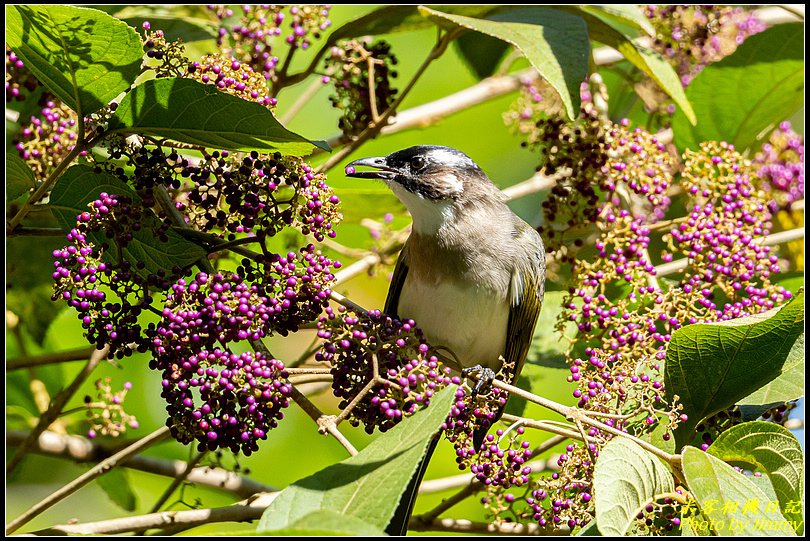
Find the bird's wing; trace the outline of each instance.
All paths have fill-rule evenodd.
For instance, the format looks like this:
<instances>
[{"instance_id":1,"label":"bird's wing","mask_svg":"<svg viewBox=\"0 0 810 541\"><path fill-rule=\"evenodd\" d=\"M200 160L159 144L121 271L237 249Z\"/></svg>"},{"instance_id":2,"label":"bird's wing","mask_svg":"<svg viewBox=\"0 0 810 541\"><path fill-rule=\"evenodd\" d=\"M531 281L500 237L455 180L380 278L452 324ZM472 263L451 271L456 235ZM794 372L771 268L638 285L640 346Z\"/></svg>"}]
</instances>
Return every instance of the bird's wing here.
<instances>
[{"instance_id":1,"label":"bird's wing","mask_svg":"<svg viewBox=\"0 0 810 541\"><path fill-rule=\"evenodd\" d=\"M515 235L527 237L523 242L530 242L534 249L531 254L529 264L516 266L512 275L509 294L510 304L505 349L503 354L504 362L515 366L507 383L515 384L523 366L540 312L544 295L545 275L545 253L542 241L536 231L527 225L518 227ZM473 436L474 449L479 449L486 436L489 426L475 429ZM500 408L492 422L499 420L505 408L505 404Z\"/></svg>"},{"instance_id":2,"label":"bird's wing","mask_svg":"<svg viewBox=\"0 0 810 541\"><path fill-rule=\"evenodd\" d=\"M388 292L384 307L384 313L392 317L398 317L398 307L400 295L408 272L408 266L405 260L405 254L406 250L404 247L399 255L395 266L391 283Z\"/></svg>"},{"instance_id":3,"label":"bird's wing","mask_svg":"<svg viewBox=\"0 0 810 541\"><path fill-rule=\"evenodd\" d=\"M542 243L535 243L537 249L532 255L533 259L530 266L516 268L513 272L512 281L510 288L510 308L507 329L507 337L503 356L507 364L514 364L513 383L521 372L529 347L541 308L544 294L545 256ZM534 230L524 231L524 235L537 235Z\"/></svg>"}]
</instances>

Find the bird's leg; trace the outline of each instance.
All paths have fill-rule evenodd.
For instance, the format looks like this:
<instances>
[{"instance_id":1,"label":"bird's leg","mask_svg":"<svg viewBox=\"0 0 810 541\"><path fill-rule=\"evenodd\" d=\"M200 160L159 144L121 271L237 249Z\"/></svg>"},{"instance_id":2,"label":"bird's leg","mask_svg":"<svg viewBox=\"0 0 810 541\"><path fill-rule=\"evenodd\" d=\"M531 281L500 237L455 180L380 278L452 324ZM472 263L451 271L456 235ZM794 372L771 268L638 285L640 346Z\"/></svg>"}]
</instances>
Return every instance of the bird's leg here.
<instances>
[{"instance_id":1,"label":"bird's leg","mask_svg":"<svg viewBox=\"0 0 810 541\"><path fill-rule=\"evenodd\" d=\"M475 397L482 391L489 392L496 375L492 369L479 364L471 367L464 368L462 371L462 375L466 377L471 373L478 372L478 379L472 390L472 396Z\"/></svg>"}]
</instances>

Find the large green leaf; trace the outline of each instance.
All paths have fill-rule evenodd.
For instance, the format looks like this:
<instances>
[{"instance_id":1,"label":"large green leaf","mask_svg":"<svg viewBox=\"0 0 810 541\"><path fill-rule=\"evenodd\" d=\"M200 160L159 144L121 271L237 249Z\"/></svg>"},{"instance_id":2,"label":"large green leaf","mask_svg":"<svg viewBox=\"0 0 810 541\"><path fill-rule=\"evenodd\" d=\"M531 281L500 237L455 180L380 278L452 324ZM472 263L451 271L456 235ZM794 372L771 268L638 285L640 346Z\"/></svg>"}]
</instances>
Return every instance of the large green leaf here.
<instances>
[{"instance_id":1,"label":"large green leaf","mask_svg":"<svg viewBox=\"0 0 810 541\"><path fill-rule=\"evenodd\" d=\"M432 400L429 407L404 420L391 430L381 435L358 454L296 482L282 491L263 514L257 531L283 530L291 527L316 529L318 524L303 524L302 519L311 513L324 510L337 512L346 516L361 520L373 528L384 529L392 517L400 499L424 454L429 443L445 419L455 398L456 386L451 386L438 393Z\"/></svg>"},{"instance_id":2,"label":"large green leaf","mask_svg":"<svg viewBox=\"0 0 810 541\"><path fill-rule=\"evenodd\" d=\"M307 514L281 529L266 531L259 528L256 533L261 535L276 536L314 536L318 537L333 536L385 536L383 529L372 526L356 516L348 515L329 509L320 509Z\"/></svg>"},{"instance_id":3,"label":"large green leaf","mask_svg":"<svg viewBox=\"0 0 810 541\"><path fill-rule=\"evenodd\" d=\"M804 384L805 376L805 365L804 332L795 341L777 377L753 393L738 401L738 405L749 406L776 405L800 398L805 394Z\"/></svg>"},{"instance_id":4,"label":"large green leaf","mask_svg":"<svg viewBox=\"0 0 810 541\"><path fill-rule=\"evenodd\" d=\"M130 485L125 468L113 468L104 475L96 479L99 485L113 502L122 509L126 511L134 511L137 507L137 498Z\"/></svg>"},{"instance_id":5,"label":"large green leaf","mask_svg":"<svg viewBox=\"0 0 810 541\"><path fill-rule=\"evenodd\" d=\"M63 228L68 231L75 226L77 216L87 210L87 204L96 199L101 192L118 195L127 195L137 202L141 200L129 186L115 177L106 173L97 173L91 167L84 165L74 165L65 172L54 187L50 197L50 205L57 219ZM167 232L168 242L162 242L152 233L159 225L158 217L150 212L143 217L141 230L133 231L133 239L124 249L124 258L132 262L141 261L145 263L145 268L137 271L145 275L178 266L182 267L190 265L206 256L205 250L171 230ZM114 246L103 255L105 261L116 262L118 258ZM90 236L97 245L107 240L101 232Z\"/></svg>"},{"instance_id":6,"label":"large green leaf","mask_svg":"<svg viewBox=\"0 0 810 541\"><path fill-rule=\"evenodd\" d=\"M595 16L603 20L610 20L612 25L618 28L630 27L640 29L650 36L655 36L655 30L648 18L643 14L641 6L633 5L613 4L615 5L582 5L576 7L584 12Z\"/></svg>"},{"instance_id":7,"label":"large green leaf","mask_svg":"<svg viewBox=\"0 0 810 541\"><path fill-rule=\"evenodd\" d=\"M6 201L7 203L27 193L34 188L35 184L33 173L28 165L19 156L16 152L8 152L6 159Z\"/></svg>"},{"instance_id":8,"label":"large green leaf","mask_svg":"<svg viewBox=\"0 0 810 541\"><path fill-rule=\"evenodd\" d=\"M454 42L458 50L460 56L472 73L480 79L493 75L510 48L508 43L481 33L469 32L457 37Z\"/></svg>"},{"instance_id":9,"label":"large green leaf","mask_svg":"<svg viewBox=\"0 0 810 541\"><path fill-rule=\"evenodd\" d=\"M688 488L708 520L711 530L720 535L746 535L761 536L767 532L776 533L770 528L777 527L791 528L777 530L780 535L796 535L780 512L768 505L768 495L745 476L721 460L694 447L688 446L684 449L682 466Z\"/></svg>"},{"instance_id":10,"label":"large green leaf","mask_svg":"<svg viewBox=\"0 0 810 541\"><path fill-rule=\"evenodd\" d=\"M626 534L645 505L652 502L660 495L675 492L674 480L667 466L657 458L629 439L620 436L610 441L600 452L595 465L593 481L596 511L596 523L601 534L622 536Z\"/></svg>"},{"instance_id":11,"label":"large green leaf","mask_svg":"<svg viewBox=\"0 0 810 541\"><path fill-rule=\"evenodd\" d=\"M136 87L123 99L109 123L109 132L125 134L145 134L217 149L242 150L279 151L285 154L300 156L310 154L315 146L327 151L331 148L323 141L313 142L286 129L266 107L219 91L215 86L188 79L178 78L162 78L147 81Z\"/></svg>"},{"instance_id":12,"label":"large green leaf","mask_svg":"<svg viewBox=\"0 0 810 541\"><path fill-rule=\"evenodd\" d=\"M709 453L726 462L734 463L753 470L759 469L768 475L785 517L798 523L802 520L802 511L804 495L804 458L801 444L791 432L782 426L762 421L755 421L734 426L721 434L708 449ZM802 533L803 527L796 531Z\"/></svg>"},{"instance_id":13,"label":"large green leaf","mask_svg":"<svg viewBox=\"0 0 810 541\"><path fill-rule=\"evenodd\" d=\"M667 93L684 113L686 117L693 125L696 121L696 117L691 105L685 94L681 81L674 69L659 53L643 46L636 40L622 31L622 25L620 20L604 11L594 8L582 7L584 17L588 25L589 33L592 38L619 51L628 61L655 81L663 91Z\"/></svg>"},{"instance_id":14,"label":"large green leaf","mask_svg":"<svg viewBox=\"0 0 810 541\"><path fill-rule=\"evenodd\" d=\"M18 5L6 7L6 43L23 61L28 69L54 94L81 117L97 111L130 87L140 72L143 55L143 47L139 36L130 26L99 10L60 5Z\"/></svg>"},{"instance_id":15,"label":"large green leaf","mask_svg":"<svg viewBox=\"0 0 810 541\"><path fill-rule=\"evenodd\" d=\"M330 46L342 39L348 39L368 35L379 35L431 27L432 23L421 15L417 5L390 5L375 10L367 14L346 23L333 31L326 40L326 46ZM472 17L482 17L500 8L500 6L488 5L451 5L447 6L433 6L445 12Z\"/></svg>"},{"instance_id":16,"label":"large green leaf","mask_svg":"<svg viewBox=\"0 0 810 541\"><path fill-rule=\"evenodd\" d=\"M590 48L586 24L581 17L558 10L543 8L523 8L496 13L485 19L480 19L443 12L420 6L420 12L438 24L451 27L461 27L483 33L508 43L517 48L560 95L568 119L578 117L580 106L580 86L587 76Z\"/></svg>"},{"instance_id":17,"label":"large green leaf","mask_svg":"<svg viewBox=\"0 0 810 541\"><path fill-rule=\"evenodd\" d=\"M727 408L778 377L784 370L792 347L804 329L803 292L783 306L760 314L718 323L689 325L674 332L668 346L665 373L666 393L670 399L677 395L688 420L680 425L675 433L678 448L689 442L696 426L704 417Z\"/></svg>"},{"instance_id":18,"label":"large green leaf","mask_svg":"<svg viewBox=\"0 0 810 541\"><path fill-rule=\"evenodd\" d=\"M708 140L726 141L733 144L741 152L758 144L771 128L797 111L804 101L804 23L791 23L774 26L763 32L748 38L732 55L705 68L689 85L685 94L693 106L698 119L697 126L691 127L680 112L673 117L674 140L679 149L696 148L700 142Z\"/></svg>"}]
</instances>

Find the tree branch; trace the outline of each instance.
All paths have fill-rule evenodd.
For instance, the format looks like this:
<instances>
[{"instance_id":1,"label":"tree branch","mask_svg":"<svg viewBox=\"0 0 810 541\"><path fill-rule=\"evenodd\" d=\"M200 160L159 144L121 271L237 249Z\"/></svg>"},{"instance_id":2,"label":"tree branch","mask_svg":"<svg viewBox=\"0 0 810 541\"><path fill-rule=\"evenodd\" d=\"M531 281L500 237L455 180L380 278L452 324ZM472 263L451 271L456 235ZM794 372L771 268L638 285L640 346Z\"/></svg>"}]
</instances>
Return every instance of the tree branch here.
<instances>
[{"instance_id":1,"label":"tree branch","mask_svg":"<svg viewBox=\"0 0 810 541\"><path fill-rule=\"evenodd\" d=\"M13 471L25 456L28 451L35 443L40 434L46 430L58 417L66 404L93 371L107 356L109 352L108 346L100 350L95 350L83 369L74 379L69 386L58 393L54 398L48 410L41 414L35 428L29 433L29 437L19 446L6 467L7 475Z\"/></svg>"},{"instance_id":2,"label":"tree branch","mask_svg":"<svg viewBox=\"0 0 810 541\"><path fill-rule=\"evenodd\" d=\"M6 372L19 369L68 362L70 362L87 359L97 350L93 345L89 347L81 348L76 349L30 356L24 356L13 359L7 360L6 365Z\"/></svg>"},{"instance_id":3,"label":"tree branch","mask_svg":"<svg viewBox=\"0 0 810 541\"><path fill-rule=\"evenodd\" d=\"M30 451L45 456L70 460L78 463L99 462L113 455L117 450L79 436L59 434L51 431L46 431L41 434ZM187 480L191 483L216 488L233 493L243 499L260 492L274 492L275 488L218 467L202 466L193 469L189 474ZM135 456L121 466L126 468L171 478L175 478L183 473L187 466L186 462L179 460L167 460L143 456ZM28 432L10 431L6 433L6 445L10 447L17 446L28 437Z\"/></svg>"},{"instance_id":4,"label":"tree branch","mask_svg":"<svg viewBox=\"0 0 810 541\"><path fill-rule=\"evenodd\" d=\"M34 532L37 535L85 535L118 534L136 531L163 528L181 525L186 529L201 525L224 522L246 522L260 519L267 506L271 503L278 493L259 494L230 506L208 509L201 509L177 511L170 511L81 524L65 524Z\"/></svg>"},{"instance_id":5,"label":"tree branch","mask_svg":"<svg viewBox=\"0 0 810 541\"><path fill-rule=\"evenodd\" d=\"M115 467L124 463L133 456L152 445L168 437L170 433L168 427L163 427L134 443L93 467L87 472L56 491L26 511L21 515L6 525L6 535L10 534L49 508Z\"/></svg>"}]
</instances>

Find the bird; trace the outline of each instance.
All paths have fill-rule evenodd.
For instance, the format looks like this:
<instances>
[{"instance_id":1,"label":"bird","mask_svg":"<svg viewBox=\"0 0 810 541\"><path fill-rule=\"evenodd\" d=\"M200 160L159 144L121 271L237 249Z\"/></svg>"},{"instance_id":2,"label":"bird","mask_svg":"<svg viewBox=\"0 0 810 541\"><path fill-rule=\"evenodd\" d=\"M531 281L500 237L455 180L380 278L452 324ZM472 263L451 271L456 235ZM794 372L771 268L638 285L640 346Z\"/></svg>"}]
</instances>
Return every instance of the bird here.
<instances>
[{"instance_id":1,"label":"bird","mask_svg":"<svg viewBox=\"0 0 810 541\"><path fill-rule=\"evenodd\" d=\"M515 382L523 366L541 308L545 289L545 248L540 234L506 205L504 195L477 164L463 152L447 146L419 145L394 152L384 157L373 157L354 160L346 166L346 175L353 178L374 179L384 182L404 205L412 217L411 232L397 259L383 312L391 317L413 319L422 330L429 344L450 351L445 360L450 367L466 375L475 370L479 376L472 393L479 392L491 383L504 361L514 368L507 383ZM438 436L433 439L385 532L394 535L405 535L419 485L438 440ZM488 430L483 426L474 432L474 448L478 449ZM502 405L494 420L502 417ZM358 170L362 166L373 170Z\"/></svg>"}]
</instances>

